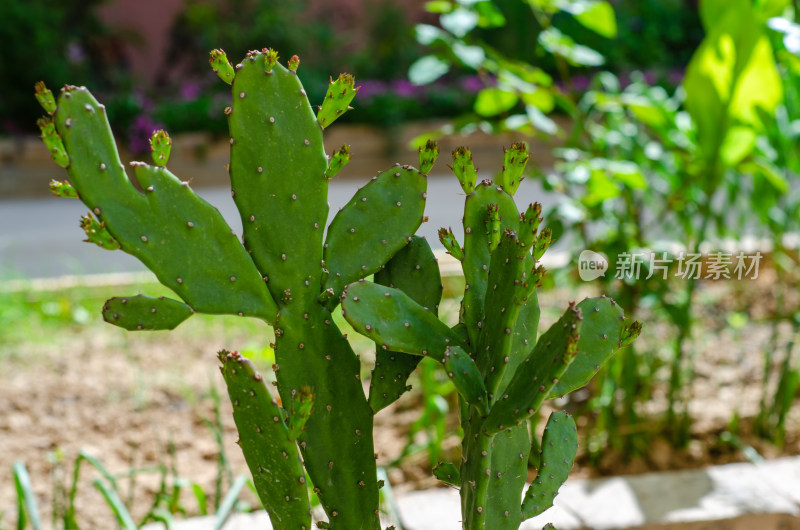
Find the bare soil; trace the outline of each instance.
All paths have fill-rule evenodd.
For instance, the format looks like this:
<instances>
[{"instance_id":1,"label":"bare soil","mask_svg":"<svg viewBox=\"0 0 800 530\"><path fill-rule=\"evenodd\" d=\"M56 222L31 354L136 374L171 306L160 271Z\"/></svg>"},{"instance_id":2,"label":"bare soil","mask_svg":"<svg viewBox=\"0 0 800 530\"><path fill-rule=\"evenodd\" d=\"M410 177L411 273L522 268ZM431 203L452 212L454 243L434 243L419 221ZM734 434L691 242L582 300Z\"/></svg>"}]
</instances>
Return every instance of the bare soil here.
<instances>
[{"instance_id":1,"label":"bare soil","mask_svg":"<svg viewBox=\"0 0 800 530\"><path fill-rule=\"evenodd\" d=\"M0 362L0 528L16 523L16 506L11 464L22 460L29 470L47 528L53 508L54 484L70 483L74 458L81 448L101 460L110 472L121 475L132 469L165 464L212 494L218 474L219 448L206 422L214 419L214 401L209 393L213 385L221 396L224 451L235 474L248 472L239 449L229 404L216 369L215 352L220 349L243 349L254 343L268 344L268 328L263 327L263 337L196 317L173 332L129 333L101 323L94 315L92 323L2 349ZM760 320L774 313L775 281L766 275L743 290L730 282L704 285L699 296L705 310L693 342L696 377L692 389L693 439L686 450L675 451L663 440L655 437L650 456L629 461L615 449L604 452L597 469L578 465L574 471L577 476L695 467L745 459L742 451L720 442L719 434L726 430L734 410L742 417L742 439L765 457L800 453L800 420L798 406L790 414L787 444L780 450L747 434L748 425L759 409L764 348L770 343L770 327ZM393 461L404 448L408 425L418 417L418 395L412 392L376 417L375 443L380 465ZM100 475L86 466L78 491L78 519L84 528L110 528L112 513L90 482ZM391 483L400 491L435 486L425 454L418 454L389 470ZM159 473L139 473L133 481L120 480L122 492L132 491L132 513L137 520L147 512L160 485ZM668 355L670 331L664 326L649 325L643 337L647 345ZM724 314L745 304L750 319L744 328L736 330L727 325ZM197 504L185 487L181 502L190 515L198 513ZM655 399L641 413L664 414L664 399ZM791 328L781 328L776 344L781 346L791 339ZM443 444L452 454L457 450L458 439L454 434ZM243 498L256 506L256 498L247 490ZM54 453L62 454L61 464L54 464Z\"/></svg>"}]
</instances>

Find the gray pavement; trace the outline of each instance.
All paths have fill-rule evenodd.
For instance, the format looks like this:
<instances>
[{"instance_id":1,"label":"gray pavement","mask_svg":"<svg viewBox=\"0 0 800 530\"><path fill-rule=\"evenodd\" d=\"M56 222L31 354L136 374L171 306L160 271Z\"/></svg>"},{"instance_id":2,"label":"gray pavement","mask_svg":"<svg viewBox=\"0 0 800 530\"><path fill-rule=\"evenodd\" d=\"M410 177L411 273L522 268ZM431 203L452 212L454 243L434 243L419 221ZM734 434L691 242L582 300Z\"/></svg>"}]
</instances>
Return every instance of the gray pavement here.
<instances>
[{"instance_id":1,"label":"gray pavement","mask_svg":"<svg viewBox=\"0 0 800 530\"><path fill-rule=\"evenodd\" d=\"M120 251L109 252L89 243L81 242L85 237L79 225L80 217L89 211L80 201L53 197L29 199L0 199L0 280L44 278L71 275L145 271L144 266L133 257ZM434 248L440 248L437 232L440 227L450 227L463 242L461 224L464 195L455 177L449 173L429 176L426 213L430 220L421 226L417 234L425 236ZM196 188L197 193L219 209L236 233L241 233L241 222L228 188ZM357 189L367 183L369 178L362 179L335 179L331 182L329 194L330 211L329 222L340 207L344 206ZM520 209L537 200L547 206L554 203L554 198L543 194L537 182L523 181L515 197Z\"/></svg>"}]
</instances>

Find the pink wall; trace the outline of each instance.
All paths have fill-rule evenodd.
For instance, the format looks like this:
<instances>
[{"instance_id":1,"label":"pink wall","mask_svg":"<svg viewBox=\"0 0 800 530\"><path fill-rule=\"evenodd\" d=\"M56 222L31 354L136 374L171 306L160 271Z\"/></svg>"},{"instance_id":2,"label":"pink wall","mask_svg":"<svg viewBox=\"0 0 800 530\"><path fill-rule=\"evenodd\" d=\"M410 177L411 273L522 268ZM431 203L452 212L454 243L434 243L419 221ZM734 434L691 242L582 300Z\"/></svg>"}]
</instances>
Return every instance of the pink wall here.
<instances>
[{"instance_id":1,"label":"pink wall","mask_svg":"<svg viewBox=\"0 0 800 530\"><path fill-rule=\"evenodd\" d=\"M114 0L100 7L98 14L105 23L121 32L136 35L135 42L126 44L126 51L133 73L147 81L152 81L169 44L168 34L174 19L183 7L183 0Z\"/></svg>"},{"instance_id":2,"label":"pink wall","mask_svg":"<svg viewBox=\"0 0 800 530\"><path fill-rule=\"evenodd\" d=\"M169 31L174 20L182 9L185 0L111 0L99 9L99 15L104 22L122 34L136 35L135 41L125 45L126 52L133 74L147 82L152 82L169 45ZM364 30L365 14L377 4L388 1L405 7L409 14L409 20L418 20L424 16L423 6L426 0L305 0L308 5L308 13L310 17L324 13L331 24L339 30L357 34Z\"/></svg>"}]
</instances>

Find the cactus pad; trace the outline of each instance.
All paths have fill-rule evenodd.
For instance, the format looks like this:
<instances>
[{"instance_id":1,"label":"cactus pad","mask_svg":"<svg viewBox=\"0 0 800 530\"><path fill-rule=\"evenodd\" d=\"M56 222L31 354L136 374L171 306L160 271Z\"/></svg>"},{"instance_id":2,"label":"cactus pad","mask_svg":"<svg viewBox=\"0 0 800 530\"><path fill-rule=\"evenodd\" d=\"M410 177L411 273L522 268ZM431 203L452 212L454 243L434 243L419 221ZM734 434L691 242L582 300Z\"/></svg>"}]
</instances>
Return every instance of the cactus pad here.
<instances>
[{"instance_id":1,"label":"cactus pad","mask_svg":"<svg viewBox=\"0 0 800 530\"><path fill-rule=\"evenodd\" d=\"M402 290L413 300L436 315L442 294L442 284L435 256L424 238L414 236L410 242L387 262L386 267L375 274L375 283ZM378 348L376 354L376 363L370 383L369 403L373 412L377 412L399 398L408 388L407 379L420 361L421 356Z\"/></svg>"},{"instance_id":2,"label":"cactus pad","mask_svg":"<svg viewBox=\"0 0 800 530\"><path fill-rule=\"evenodd\" d=\"M193 314L192 309L186 304L163 297L156 298L144 295L138 295L130 297L115 297L108 300L103 307L102 313L105 321L130 331L143 330L166 330L173 329Z\"/></svg>"},{"instance_id":3,"label":"cactus pad","mask_svg":"<svg viewBox=\"0 0 800 530\"><path fill-rule=\"evenodd\" d=\"M426 196L427 179L415 169L407 167L396 167L380 174L359 190L334 218L329 227L325 242L324 260L328 275L322 290L332 289L335 301L345 286L376 272L399 250L406 245L422 222Z\"/></svg>"},{"instance_id":4,"label":"cactus pad","mask_svg":"<svg viewBox=\"0 0 800 530\"><path fill-rule=\"evenodd\" d=\"M602 365L610 359L617 350L623 347L623 339L626 328L624 315L621 307L609 298L604 297L584 299L578 306L583 316L580 338L577 344L577 353L575 359L556 385L552 390L550 397L556 397L564 395L585 385L595 375Z\"/></svg>"},{"instance_id":5,"label":"cactus pad","mask_svg":"<svg viewBox=\"0 0 800 530\"><path fill-rule=\"evenodd\" d=\"M551 414L546 425L542 441L542 447L538 474L526 492L522 506L523 518L527 519L539 515L552 506L555 497L559 489L567 479L573 464L577 449L577 433L574 420L569 414L563 411L559 411Z\"/></svg>"},{"instance_id":6,"label":"cactus pad","mask_svg":"<svg viewBox=\"0 0 800 530\"><path fill-rule=\"evenodd\" d=\"M574 359L581 330L581 310L572 304L564 315L540 337L530 355L521 363L502 396L496 396L494 405L484 423L484 429L487 434L493 434L524 420L536 411Z\"/></svg>"},{"instance_id":7,"label":"cactus pad","mask_svg":"<svg viewBox=\"0 0 800 530\"><path fill-rule=\"evenodd\" d=\"M364 281L360 281L347 286L342 299L342 307L345 318L358 332L370 338L381 348L417 355L428 356L442 363L448 346L463 346L459 337L430 311L416 302L402 291Z\"/></svg>"},{"instance_id":8,"label":"cactus pad","mask_svg":"<svg viewBox=\"0 0 800 530\"><path fill-rule=\"evenodd\" d=\"M300 529L311 529L310 505L305 475L295 443L290 439L288 430L283 419L283 412L271 395L261 374L255 370L251 362L236 352L223 351L218 354L221 365L221 371L226 383L233 407L233 413L240 439L240 444L261 500L269 513L272 524L275 528Z\"/></svg>"}]
</instances>

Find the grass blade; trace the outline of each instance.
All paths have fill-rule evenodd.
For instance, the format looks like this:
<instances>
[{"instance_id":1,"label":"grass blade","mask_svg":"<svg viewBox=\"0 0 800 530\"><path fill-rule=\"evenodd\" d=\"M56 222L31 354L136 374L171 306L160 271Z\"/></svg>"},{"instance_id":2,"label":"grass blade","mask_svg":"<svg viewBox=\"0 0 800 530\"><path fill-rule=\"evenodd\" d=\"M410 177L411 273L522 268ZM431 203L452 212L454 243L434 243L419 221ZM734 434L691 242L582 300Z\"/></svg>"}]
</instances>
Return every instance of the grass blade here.
<instances>
[{"instance_id":1,"label":"grass blade","mask_svg":"<svg viewBox=\"0 0 800 530\"><path fill-rule=\"evenodd\" d=\"M201 485L194 483L191 486L192 491L197 501L199 512L202 517L208 514L207 503L207 496L203 489Z\"/></svg>"},{"instance_id":2,"label":"grass blade","mask_svg":"<svg viewBox=\"0 0 800 530\"><path fill-rule=\"evenodd\" d=\"M108 503L115 515L118 521L125 530L137 530L137 526L133 520L127 508L122 501L116 490L108 485L100 479L95 479L93 482L94 487L98 489Z\"/></svg>"},{"instance_id":3,"label":"grass blade","mask_svg":"<svg viewBox=\"0 0 800 530\"><path fill-rule=\"evenodd\" d=\"M29 474L25 466L22 462L18 461L13 464L12 469L17 495L19 512L18 523L18 529L22 530L26 527L27 519L29 519L34 530L40 530L43 528L41 523L39 511Z\"/></svg>"},{"instance_id":4,"label":"grass blade","mask_svg":"<svg viewBox=\"0 0 800 530\"><path fill-rule=\"evenodd\" d=\"M221 530L234 508L242 489L249 480L246 475L239 475L232 484L230 489L222 501L218 510L215 515L213 530Z\"/></svg>"}]
</instances>

